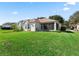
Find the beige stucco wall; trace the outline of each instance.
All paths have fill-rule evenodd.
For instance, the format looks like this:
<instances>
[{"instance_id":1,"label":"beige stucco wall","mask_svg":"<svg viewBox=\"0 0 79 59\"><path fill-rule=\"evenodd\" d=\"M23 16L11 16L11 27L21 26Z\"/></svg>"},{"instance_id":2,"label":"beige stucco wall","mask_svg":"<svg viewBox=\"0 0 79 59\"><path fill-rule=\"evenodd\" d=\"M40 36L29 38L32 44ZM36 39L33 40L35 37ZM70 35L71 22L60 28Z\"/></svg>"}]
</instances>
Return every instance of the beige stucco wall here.
<instances>
[{"instance_id":1,"label":"beige stucco wall","mask_svg":"<svg viewBox=\"0 0 79 59\"><path fill-rule=\"evenodd\" d=\"M30 29L29 30L32 31L41 31L41 24L39 23L29 23L30 25ZM28 23L27 21L23 26L24 31L28 31ZM55 23L54 26L54 31L56 31L56 23L60 24L59 25L59 31L61 27L61 24L57 22L53 22Z\"/></svg>"},{"instance_id":2,"label":"beige stucco wall","mask_svg":"<svg viewBox=\"0 0 79 59\"><path fill-rule=\"evenodd\" d=\"M61 24L59 23L58 22L59 26L59 30L61 30Z\"/></svg>"},{"instance_id":3,"label":"beige stucco wall","mask_svg":"<svg viewBox=\"0 0 79 59\"><path fill-rule=\"evenodd\" d=\"M36 31L36 26L35 28L36 23L31 23L30 25L31 29L30 27L31 31Z\"/></svg>"},{"instance_id":4,"label":"beige stucco wall","mask_svg":"<svg viewBox=\"0 0 79 59\"><path fill-rule=\"evenodd\" d=\"M29 30L28 27L28 23L26 22L23 26L23 30L26 31L35 31L36 30L35 25L35 23L30 23L29 27L31 28Z\"/></svg>"},{"instance_id":5,"label":"beige stucco wall","mask_svg":"<svg viewBox=\"0 0 79 59\"><path fill-rule=\"evenodd\" d=\"M26 22L23 26L23 30L26 31L27 31L27 27L26 29L27 25L27 24Z\"/></svg>"},{"instance_id":6,"label":"beige stucco wall","mask_svg":"<svg viewBox=\"0 0 79 59\"><path fill-rule=\"evenodd\" d=\"M79 31L79 23L77 26L77 30Z\"/></svg>"}]
</instances>

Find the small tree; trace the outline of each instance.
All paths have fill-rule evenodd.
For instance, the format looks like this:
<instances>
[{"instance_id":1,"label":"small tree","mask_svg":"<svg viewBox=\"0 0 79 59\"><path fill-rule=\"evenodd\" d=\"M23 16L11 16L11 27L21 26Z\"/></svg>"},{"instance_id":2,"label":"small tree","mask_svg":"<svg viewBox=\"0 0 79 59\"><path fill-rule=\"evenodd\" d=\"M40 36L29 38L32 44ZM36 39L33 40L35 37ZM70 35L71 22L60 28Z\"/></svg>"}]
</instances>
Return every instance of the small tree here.
<instances>
[{"instance_id":1,"label":"small tree","mask_svg":"<svg viewBox=\"0 0 79 59\"><path fill-rule=\"evenodd\" d=\"M37 19L43 19L47 17L45 17L37 17Z\"/></svg>"},{"instance_id":2,"label":"small tree","mask_svg":"<svg viewBox=\"0 0 79 59\"><path fill-rule=\"evenodd\" d=\"M76 11L74 14L69 17L69 25L71 28L72 29L73 27L73 30L78 22L79 24L79 11Z\"/></svg>"},{"instance_id":3,"label":"small tree","mask_svg":"<svg viewBox=\"0 0 79 59\"><path fill-rule=\"evenodd\" d=\"M19 31L18 26L17 28L17 24L13 24L11 25L13 30L15 31Z\"/></svg>"},{"instance_id":4,"label":"small tree","mask_svg":"<svg viewBox=\"0 0 79 59\"><path fill-rule=\"evenodd\" d=\"M1 30L1 26L0 24L0 28Z\"/></svg>"},{"instance_id":5,"label":"small tree","mask_svg":"<svg viewBox=\"0 0 79 59\"><path fill-rule=\"evenodd\" d=\"M64 18L62 16L58 15L52 15L54 16L49 16L49 19L58 20L62 25L64 22Z\"/></svg>"},{"instance_id":6,"label":"small tree","mask_svg":"<svg viewBox=\"0 0 79 59\"><path fill-rule=\"evenodd\" d=\"M64 26L67 28L69 28L69 21L64 21Z\"/></svg>"}]
</instances>

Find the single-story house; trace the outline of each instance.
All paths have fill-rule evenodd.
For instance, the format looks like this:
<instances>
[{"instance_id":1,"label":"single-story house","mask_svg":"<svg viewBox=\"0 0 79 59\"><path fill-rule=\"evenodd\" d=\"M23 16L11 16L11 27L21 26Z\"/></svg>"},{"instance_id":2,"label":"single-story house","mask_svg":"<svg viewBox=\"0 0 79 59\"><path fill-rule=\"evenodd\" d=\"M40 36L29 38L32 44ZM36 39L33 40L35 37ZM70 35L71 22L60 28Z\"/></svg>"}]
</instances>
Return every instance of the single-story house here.
<instances>
[{"instance_id":1,"label":"single-story house","mask_svg":"<svg viewBox=\"0 0 79 59\"><path fill-rule=\"evenodd\" d=\"M19 29L23 29L25 31L56 31L61 29L61 24L56 20L54 20L45 18L43 19L37 19L25 20L18 22L18 27Z\"/></svg>"}]
</instances>

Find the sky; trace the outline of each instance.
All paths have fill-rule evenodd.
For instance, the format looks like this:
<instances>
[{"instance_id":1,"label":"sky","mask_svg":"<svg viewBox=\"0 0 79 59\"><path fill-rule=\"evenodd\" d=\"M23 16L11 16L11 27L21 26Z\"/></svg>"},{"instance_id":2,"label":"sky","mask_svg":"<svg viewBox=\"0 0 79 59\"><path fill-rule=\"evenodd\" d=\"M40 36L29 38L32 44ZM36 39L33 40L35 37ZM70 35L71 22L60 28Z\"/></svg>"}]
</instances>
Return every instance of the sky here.
<instances>
[{"instance_id":1,"label":"sky","mask_svg":"<svg viewBox=\"0 0 79 59\"><path fill-rule=\"evenodd\" d=\"M52 15L60 15L66 20L70 19L69 18L74 12L79 11L79 3L77 2L0 2L0 25L7 22L17 22L21 20L30 19L40 17L47 17L47 18Z\"/></svg>"}]
</instances>

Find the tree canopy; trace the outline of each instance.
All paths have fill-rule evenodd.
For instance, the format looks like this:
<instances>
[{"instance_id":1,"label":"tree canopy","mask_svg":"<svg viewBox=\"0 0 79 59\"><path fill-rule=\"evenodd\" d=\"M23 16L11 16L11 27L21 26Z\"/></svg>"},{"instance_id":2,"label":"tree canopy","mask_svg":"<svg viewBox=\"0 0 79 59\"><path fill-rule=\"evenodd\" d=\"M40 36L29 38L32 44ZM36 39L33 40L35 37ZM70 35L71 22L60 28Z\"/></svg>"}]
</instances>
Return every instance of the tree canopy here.
<instances>
[{"instance_id":1,"label":"tree canopy","mask_svg":"<svg viewBox=\"0 0 79 59\"><path fill-rule=\"evenodd\" d=\"M64 22L64 18L62 16L58 15L52 15L54 16L49 16L49 19L57 20L61 23L63 24Z\"/></svg>"},{"instance_id":2,"label":"tree canopy","mask_svg":"<svg viewBox=\"0 0 79 59\"><path fill-rule=\"evenodd\" d=\"M37 19L43 19L47 17L45 17L37 17Z\"/></svg>"},{"instance_id":3,"label":"tree canopy","mask_svg":"<svg viewBox=\"0 0 79 59\"><path fill-rule=\"evenodd\" d=\"M69 17L69 26L73 26L78 23L79 23L79 11L76 11L74 14Z\"/></svg>"}]
</instances>

